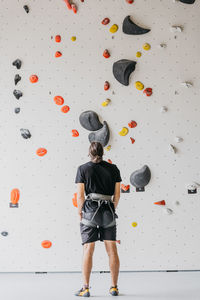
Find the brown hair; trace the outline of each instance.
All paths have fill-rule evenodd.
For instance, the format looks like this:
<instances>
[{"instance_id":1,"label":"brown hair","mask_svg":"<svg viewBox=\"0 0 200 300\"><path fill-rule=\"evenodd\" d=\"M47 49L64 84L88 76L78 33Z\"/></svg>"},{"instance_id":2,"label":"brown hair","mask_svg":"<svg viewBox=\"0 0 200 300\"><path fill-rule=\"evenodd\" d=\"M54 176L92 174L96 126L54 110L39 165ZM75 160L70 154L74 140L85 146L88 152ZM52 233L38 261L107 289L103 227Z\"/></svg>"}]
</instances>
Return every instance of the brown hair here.
<instances>
[{"instance_id":1,"label":"brown hair","mask_svg":"<svg viewBox=\"0 0 200 300\"><path fill-rule=\"evenodd\" d=\"M104 150L102 144L98 142L92 142L89 148L89 155L92 161L93 162L97 163L101 161L102 161L103 153L104 155Z\"/></svg>"}]
</instances>

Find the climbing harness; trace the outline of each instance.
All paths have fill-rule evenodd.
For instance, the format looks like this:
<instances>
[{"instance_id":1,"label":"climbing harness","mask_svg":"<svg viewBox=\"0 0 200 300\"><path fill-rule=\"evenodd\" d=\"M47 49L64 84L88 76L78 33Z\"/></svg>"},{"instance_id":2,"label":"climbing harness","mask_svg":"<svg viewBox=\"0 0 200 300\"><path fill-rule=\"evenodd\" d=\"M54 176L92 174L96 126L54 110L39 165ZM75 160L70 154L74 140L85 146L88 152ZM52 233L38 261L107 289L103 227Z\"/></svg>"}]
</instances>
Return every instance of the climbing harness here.
<instances>
[{"instance_id":1,"label":"climbing harness","mask_svg":"<svg viewBox=\"0 0 200 300\"><path fill-rule=\"evenodd\" d=\"M86 212L83 204L82 213L82 218L81 223L91 227L101 226L105 228L110 227L116 225L116 220L114 219L118 217L113 210L111 206L111 202L113 204L112 200L112 196L95 193L91 193L87 195L85 200L87 200L94 201L98 203L98 206L94 212ZM97 214L100 208L103 203L108 204L111 214L110 214L108 210L105 211L103 217L101 214L101 218L99 220L99 215L97 218ZM111 216L112 214L112 218ZM96 220L95 218L96 216Z\"/></svg>"}]
</instances>

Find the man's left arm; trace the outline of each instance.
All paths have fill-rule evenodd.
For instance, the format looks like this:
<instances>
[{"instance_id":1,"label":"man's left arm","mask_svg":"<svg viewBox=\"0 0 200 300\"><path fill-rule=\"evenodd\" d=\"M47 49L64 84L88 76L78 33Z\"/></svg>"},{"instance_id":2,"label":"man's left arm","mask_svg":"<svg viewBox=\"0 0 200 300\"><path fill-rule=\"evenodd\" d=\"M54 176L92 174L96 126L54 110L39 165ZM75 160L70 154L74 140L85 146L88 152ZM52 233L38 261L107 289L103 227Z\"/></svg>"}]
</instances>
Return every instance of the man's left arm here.
<instances>
[{"instance_id":1,"label":"man's left arm","mask_svg":"<svg viewBox=\"0 0 200 300\"><path fill-rule=\"evenodd\" d=\"M77 200L78 210L78 214L80 218L80 222L82 219L82 207L85 200L84 191L84 183L78 183L77 186Z\"/></svg>"}]
</instances>

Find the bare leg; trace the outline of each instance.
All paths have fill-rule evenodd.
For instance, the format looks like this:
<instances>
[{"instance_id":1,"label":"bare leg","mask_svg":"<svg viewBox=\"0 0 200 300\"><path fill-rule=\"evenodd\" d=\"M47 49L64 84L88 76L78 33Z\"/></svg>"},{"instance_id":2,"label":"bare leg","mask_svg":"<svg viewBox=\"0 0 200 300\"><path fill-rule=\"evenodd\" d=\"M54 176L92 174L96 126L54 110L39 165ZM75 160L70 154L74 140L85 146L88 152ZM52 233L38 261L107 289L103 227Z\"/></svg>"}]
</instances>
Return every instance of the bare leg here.
<instances>
[{"instance_id":1,"label":"bare leg","mask_svg":"<svg viewBox=\"0 0 200 300\"><path fill-rule=\"evenodd\" d=\"M108 255L109 257L109 263L111 275L111 284L112 286L116 286L117 284L119 271L120 263L117 250L116 242L114 241L104 240L105 247Z\"/></svg>"},{"instance_id":2,"label":"bare leg","mask_svg":"<svg viewBox=\"0 0 200 300\"><path fill-rule=\"evenodd\" d=\"M84 285L88 285L89 286L90 275L92 268L92 262L93 254L95 246L95 242L91 242L93 243L87 243L83 245L83 255L82 272Z\"/></svg>"}]
</instances>

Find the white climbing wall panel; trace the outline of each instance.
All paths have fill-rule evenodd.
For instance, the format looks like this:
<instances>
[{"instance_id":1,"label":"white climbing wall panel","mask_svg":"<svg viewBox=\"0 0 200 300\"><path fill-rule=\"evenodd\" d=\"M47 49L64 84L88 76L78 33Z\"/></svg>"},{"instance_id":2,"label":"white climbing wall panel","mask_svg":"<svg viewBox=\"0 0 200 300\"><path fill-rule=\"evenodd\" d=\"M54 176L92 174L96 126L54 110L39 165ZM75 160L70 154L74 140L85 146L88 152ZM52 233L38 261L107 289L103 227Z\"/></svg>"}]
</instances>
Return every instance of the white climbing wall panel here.
<instances>
[{"instance_id":1,"label":"white climbing wall panel","mask_svg":"<svg viewBox=\"0 0 200 300\"><path fill-rule=\"evenodd\" d=\"M0 271L42 271L81 271L82 250L77 210L72 204L72 197L76 191L75 178L77 167L88 160L88 131L81 127L79 120L80 113L86 110L92 110L98 113L101 121L107 120L111 133L109 144L113 147L109 152L105 151L104 160L110 159L119 167L124 184L130 184L129 179L132 172L147 164L151 171L152 177L144 192L136 192L132 185L129 193L122 194L117 211L118 215L117 238L122 242L118 247L122 270L183 270L200 269L200 205L199 188L196 194L187 194L187 184L194 182L200 183L200 99L199 95L200 79L200 37L199 33L200 17L200 4L198 0L193 5L189 5L169 0L135 0L133 4L127 4L125 0L96 0L74 1L78 6L77 15L68 10L63 0L22 1L0 0L0 64L1 68L0 85L1 106L0 111L0 179L0 232L7 231L7 236L0 235ZM129 86L122 86L112 75L112 66L115 61L124 58L137 61L136 70L131 74ZM128 14L138 25L152 29L149 33L140 36L126 35L122 32L122 21ZM93 270L109 270L108 263L103 243L97 242ZM18 188L20 192L19 208L10 208L10 193L13 188ZM53 98L60 94L71 110L67 113L62 113L59 106L55 104ZM153 96L147 97L134 86L135 81L141 81L145 87L153 88ZM129 134L123 137L117 133L133 119L139 126L129 130ZM153 203L164 199L167 207L173 209L173 215L166 214L164 208ZM30 129L31 139L24 139L19 132L21 128ZM47 148L48 153L42 157L36 156L36 150L41 147ZM174 25L183 26L183 32L172 33L169 28ZM41 245L42 240L51 240L52 248L44 249ZM11 63L18 58L22 60L22 66L19 71ZM18 101L13 94L14 88L23 91L23 95ZM114 34L109 33L109 28L114 23L118 24L119 30ZM29 76L36 73L40 81L34 84L30 83ZM110 17L111 23L105 27L100 23L104 17ZM104 80L110 81L111 87L109 91L103 91ZM109 49L111 56L108 60L101 55L105 49ZM21 80L15 87L14 82L14 74L20 74ZM106 108L100 105L107 97L112 101ZM144 51L141 46L146 42L151 45L150 51ZM169 143L177 148L176 155L168 150ZM71 129L79 130L79 137L72 137ZM61 43L55 43L54 38L59 33L62 38ZM181 82L192 82L193 86L188 88L182 86ZM63 55L58 58L53 57L56 51L61 51ZM182 137L184 142L178 143L174 140L176 136ZM27 14L23 8L26 3L31 11ZM164 113L160 112L162 106L166 106L169 110ZM18 106L22 110L17 115L13 110ZM157 46L164 42L168 47L161 49ZM142 57L136 58L136 51L142 51ZM138 227L132 227L132 222L138 222ZM76 36L76 42L71 41L71 36ZM130 137L135 138L135 143L131 144Z\"/></svg>"}]
</instances>

